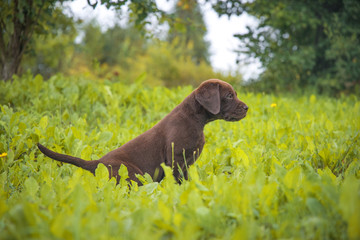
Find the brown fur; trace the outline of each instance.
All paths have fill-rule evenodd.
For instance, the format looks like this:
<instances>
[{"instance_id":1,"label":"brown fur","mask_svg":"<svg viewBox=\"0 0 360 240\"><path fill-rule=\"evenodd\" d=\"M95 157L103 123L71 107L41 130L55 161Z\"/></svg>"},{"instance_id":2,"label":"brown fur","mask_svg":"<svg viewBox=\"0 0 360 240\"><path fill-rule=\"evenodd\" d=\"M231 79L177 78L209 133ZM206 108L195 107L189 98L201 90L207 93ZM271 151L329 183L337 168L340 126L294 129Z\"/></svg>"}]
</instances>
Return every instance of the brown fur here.
<instances>
[{"instance_id":1,"label":"brown fur","mask_svg":"<svg viewBox=\"0 0 360 240\"><path fill-rule=\"evenodd\" d=\"M79 158L57 153L50 150L38 143L39 150L49 157L62 162L69 163L87 170L94 173L99 163L103 163L109 170L109 176L115 176L119 182L118 170L122 164L126 166L128 170L130 180L139 182L135 175L148 173L155 181L160 181L164 176L164 172L160 165L163 163L168 166L173 167L173 174L179 183L181 178L180 168L187 180L187 166L191 165L199 156L203 148L205 141L203 131L205 124L218 119L223 119L227 121L238 121L245 117L248 109L247 105L238 99L236 93L231 85L221 80L213 79L204 82L166 116L153 127L137 137L118 148L108 153L98 160L86 161Z\"/></svg>"}]
</instances>

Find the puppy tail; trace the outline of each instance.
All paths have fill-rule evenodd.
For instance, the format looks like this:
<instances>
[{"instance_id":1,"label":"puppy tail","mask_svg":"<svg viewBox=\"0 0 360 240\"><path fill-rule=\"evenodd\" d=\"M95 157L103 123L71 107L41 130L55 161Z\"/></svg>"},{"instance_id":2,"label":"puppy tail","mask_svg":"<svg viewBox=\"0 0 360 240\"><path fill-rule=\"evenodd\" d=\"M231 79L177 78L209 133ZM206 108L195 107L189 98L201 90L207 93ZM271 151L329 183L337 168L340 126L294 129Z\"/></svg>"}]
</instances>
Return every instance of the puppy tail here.
<instances>
[{"instance_id":1,"label":"puppy tail","mask_svg":"<svg viewBox=\"0 0 360 240\"><path fill-rule=\"evenodd\" d=\"M40 151L47 156L55 160L66 163L69 163L89 171L95 174L95 168L96 170L98 163L99 165L99 160L87 161L84 160L79 158L63 154L57 153L53 151L50 150L44 146L39 143L37 145Z\"/></svg>"}]
</instances>

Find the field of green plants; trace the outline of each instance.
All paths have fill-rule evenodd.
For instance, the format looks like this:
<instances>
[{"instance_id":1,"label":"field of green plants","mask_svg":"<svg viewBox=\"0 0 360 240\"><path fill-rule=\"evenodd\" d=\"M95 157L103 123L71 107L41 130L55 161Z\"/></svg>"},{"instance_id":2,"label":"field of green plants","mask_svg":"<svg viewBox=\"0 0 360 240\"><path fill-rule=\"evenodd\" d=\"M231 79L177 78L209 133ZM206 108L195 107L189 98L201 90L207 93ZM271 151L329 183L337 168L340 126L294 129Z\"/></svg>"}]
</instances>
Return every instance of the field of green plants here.
<instances>
[{"instance_id":1,"label":"field of green plants","mask_svg":"<svg viewBox=\"0 0 360 240\"><path fill-rule=\"evenodd\" d=\"M104 166L98 167L95 178L91 173L68 164L62 164L46 157L34 145L39 142L53 150L87 159L97 159L148 129L167 114L192 91L193 87L181 87L169 89L164 87L146 87L140 78L132 86L116 82L95 82L56 75L46 82L40 77L23 76L11 82L0 82L0 239L343 239L360 239L360 99L355 96L343 96L337 99L314 95L298 96L277 96L249 93L237 88L238 95L249 107L248 117L239 122L215 121L205 127L206 143L202 154L196 163L190 167L190 179L179 186L172 177L170 168L165 168L166 178L160 183L153 182L148 176L143 177L144 186L133 185L130 189L125 180L116 186L114 179L108 180L108 173Z\"/></svg>"}]
</instances>

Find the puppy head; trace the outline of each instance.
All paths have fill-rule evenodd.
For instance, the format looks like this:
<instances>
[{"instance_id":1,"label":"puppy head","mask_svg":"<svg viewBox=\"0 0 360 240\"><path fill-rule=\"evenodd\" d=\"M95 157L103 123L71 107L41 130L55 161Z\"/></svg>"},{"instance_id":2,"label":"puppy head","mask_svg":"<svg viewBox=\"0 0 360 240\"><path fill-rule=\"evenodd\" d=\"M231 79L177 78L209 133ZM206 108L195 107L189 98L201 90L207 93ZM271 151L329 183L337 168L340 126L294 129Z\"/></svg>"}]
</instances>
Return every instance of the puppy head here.
<instances>
[{"instance_id":1,"label":"puppy head","mask_svg":"<svg viewBox=\"0 0 360 240\"><path fill-rule=\"evenodd\" d=\"M203 82L195 91L195 98L209 113L213 115L215 119L223 119L227 121L238 121L245 117L248 110L248 106L237 98L237 94L231 85L223 81L215 79L211 79Z\"/></svg>"}]
</instances>

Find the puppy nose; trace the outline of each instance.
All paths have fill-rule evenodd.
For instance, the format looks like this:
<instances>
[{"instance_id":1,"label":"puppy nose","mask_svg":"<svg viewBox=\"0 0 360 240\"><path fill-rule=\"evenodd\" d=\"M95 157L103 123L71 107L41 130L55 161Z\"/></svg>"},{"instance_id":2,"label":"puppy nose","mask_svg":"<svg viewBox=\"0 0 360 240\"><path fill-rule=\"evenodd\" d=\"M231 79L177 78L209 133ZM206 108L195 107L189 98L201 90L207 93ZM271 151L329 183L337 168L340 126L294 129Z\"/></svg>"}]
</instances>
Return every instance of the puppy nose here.
<instances>
[{"instance_id":1,"label":"puppy nose","mask_svg":"<svg viewBox=\"0 0 360 240\"><path fill-rule=\"evenodd\" d=\"M248 106L245 104L243 107L246 112L248 110Z\"/></svg>"}]
</instances>

